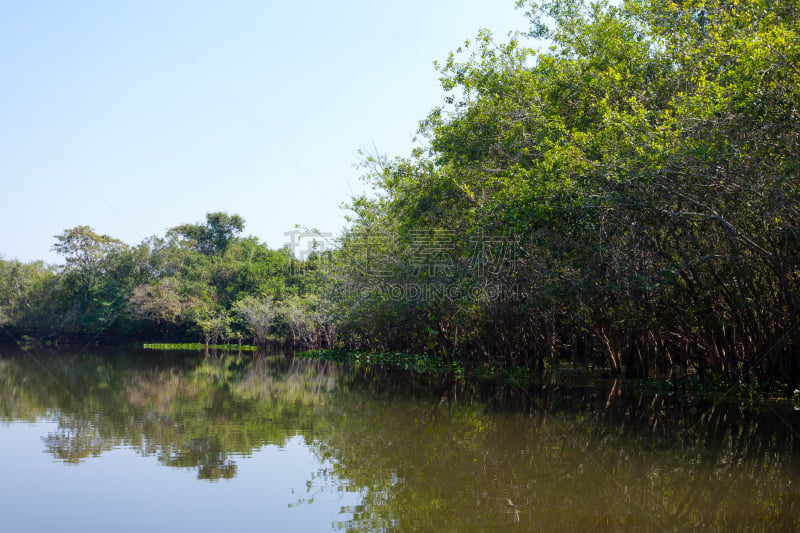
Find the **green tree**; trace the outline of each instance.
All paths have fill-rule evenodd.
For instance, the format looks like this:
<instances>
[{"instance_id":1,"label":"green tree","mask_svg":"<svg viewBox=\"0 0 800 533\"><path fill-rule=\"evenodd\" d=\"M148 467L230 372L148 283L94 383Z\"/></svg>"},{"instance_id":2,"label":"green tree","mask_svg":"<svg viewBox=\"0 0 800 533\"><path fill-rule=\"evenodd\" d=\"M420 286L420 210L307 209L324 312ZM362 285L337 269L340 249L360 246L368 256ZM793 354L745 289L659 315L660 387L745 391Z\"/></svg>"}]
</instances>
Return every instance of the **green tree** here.
<instances>
[{"instance_id":1,"label":"green tree","mask_svg":"<svg viewBox=\"0 0 800 533\"><path fill-rule=\"evenodd\" d=\"M39 328L47 328L51 317L49 301L52 297L52 290L56 275L54 269L41 262L23 263L19 261L8 261L0 259L0 314L2 318L0 325L7 326L21 334L29 333L33 330Z\"/></svg>"},{"instance_id":2,"label":"green tree","mask_svg":"<svg viewBox=\"0 0 800 533\"><path fill-rule=\"evenodd\" d=\"M127 245L123 242L106 235L101 235L94 232L93 228L86 226L79 226L66 230L59 235L55 236L57 242L52 246L52 250L63 256L65 260L65 270L69 272L76 272L85 277L94 276L104 273L102 269L108 256L113 253L117 253L127 250Z\"/></svg>"},{"instance_id":3,"label":"green tree","mask_svg":"<svg viewBox=\"0 0 800 533\"><path fill-rule=\"evenodd\" d=\"M108 331L124 312L130 290L137 282L138 269L133 251L123 242L105 235L96 234L89 226L78 226L57 235L53 250L64 256L65 262L59 281L55 305L60 315L60 329L67 332L96 336Z\"/></svg>"},{"instance_id":4,"label":"green tree","mask_svg":"<svg viewBox=\"0 0 800 533\"><path fill-rule=\"evenodd\" d=\"M232 215L222 212L215 212L206 214L206 221L205 225L197 224L186 224L170 229L168 235L184 241L192 248L206 255L213 255L223 253L236 235L243 231L245 221L237 214Z\"/></svg>"},{"instance_id":5,"label":"green tree","mask_svg":"<svg viewBox=\"0 0 800 533\"><path fill-rule=\"evenodd\" d=\"M274 305L268 298L249 295L235 303L233 307L234 313L238 315L244 323L248 331L252 334L254 341L257 345L266 345L268 341L270 331L273 326L275 312Z\"/></svg>"}]
</instances>

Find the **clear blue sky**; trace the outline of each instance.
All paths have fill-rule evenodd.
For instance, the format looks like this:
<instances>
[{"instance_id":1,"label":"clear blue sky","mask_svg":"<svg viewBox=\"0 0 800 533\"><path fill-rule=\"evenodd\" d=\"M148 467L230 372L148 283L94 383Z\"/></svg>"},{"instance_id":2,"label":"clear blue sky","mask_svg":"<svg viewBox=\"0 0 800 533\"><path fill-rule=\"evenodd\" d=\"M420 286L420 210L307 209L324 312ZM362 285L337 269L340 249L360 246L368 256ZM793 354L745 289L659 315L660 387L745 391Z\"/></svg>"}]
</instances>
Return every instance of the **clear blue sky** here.
<instances>
[{"instance_id":1,"label":"clear blue sky","mask_svg":"<svg viewBox=\"0 0 800 533\"><path fill-rule=\"evenodd\" d=\"M83 224L133 245L179 224L202 221L207 211L238 213L246 220L246 231L276 249L285 243L284 233L298 224L336 233L345 225L342 203L364 188L356 164L358 148L374 146L389 155L408 155L418 123L443 97L433 65L485 26L504 42L507 31L526 28L523 13L514 8L514 0L429 0L255 1L99 0L51 1L5 0L0 4L0 209L0 253L5 259L61 261L50 249L58 232Z\"/></svg>"}]
</instances>

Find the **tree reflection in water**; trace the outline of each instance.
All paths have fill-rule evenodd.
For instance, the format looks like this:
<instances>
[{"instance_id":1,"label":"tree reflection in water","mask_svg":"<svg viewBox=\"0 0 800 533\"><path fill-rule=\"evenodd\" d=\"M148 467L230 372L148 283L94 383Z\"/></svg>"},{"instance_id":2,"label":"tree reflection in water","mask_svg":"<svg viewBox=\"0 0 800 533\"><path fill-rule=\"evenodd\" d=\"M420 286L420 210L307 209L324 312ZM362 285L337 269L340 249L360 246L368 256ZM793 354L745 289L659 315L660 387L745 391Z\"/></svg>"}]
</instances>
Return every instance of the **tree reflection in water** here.
<instances>
[{"instance_id":1,"label":"tree reflection in water","mask_svg":"<svg viewBox=\"0 0 800 533\"><path fill-rule=\"evenodd\" d=\"M338 526L351 531L448 530L452 531L633 529L796 530L800 525L800 459L797 447L798 413L777 404L755 408L698 399L628 393L618 382L580 377L554 379L525 388L459 380L443 375L410 375L394 369L351 368L266 354L214 357L117 351L72 355L23 354L0 359L0 420L53 419L59 426L43 439L46 452L65 462L77 462L123 445L144 455L155 456L165 466L196 469L200 480L231 479L246 465L241 459L268 444L282 446L299 434L324 465L309 483L309 495L297 503L314 504L313 486L325 485L363 494L361 503L350 510L354 517Z\"/></svg>"},{"instance_id":2,"label":"tree reflection in water","mask_svg":"<svg viewBox=\"0 0 800 533\"><path fill-rule=\"evenodd\" d=\"M173 354L151 354L150 358L96 353L74 358L60 355L15 357L4 361L0 383L0 418L36 420L55 412L58 428L43 439L46 451L62 461L75 463L121 446L132 447L144 455L155 455L163 465L198 469L198 478L212 480L236 476L237 466L230 455L247 455L268 444L282 446L297 433L313 440L319 420L312 411L332 385L331 365L318 365L284 356L260 354L237 357L177 357Z\"/></svg>"},{"instance_id":3,"label":"tree reflection in water","mask_svg":"<svg viewBox=\"0 0 800 533\"><path fill-rule=\"evenodd\" d=\"M795 412L774 406L758 411L747 407L694 400L624 394L616 382L590 383L563 379L526 388L460 382L447 377L407 375L393 370L364 369L347 377L353 385L350 395L340 391L330 424L337 430L316 444L318 453L337 465L333 475L366 490L364 499L344 528L354 531L399 530L482 531L502 527L544 531L608 529L664 530L701 528L721 531L750 530L796 530L800 523L799 461L796 442L798 418Z\"/></svg>"}]
</instances>

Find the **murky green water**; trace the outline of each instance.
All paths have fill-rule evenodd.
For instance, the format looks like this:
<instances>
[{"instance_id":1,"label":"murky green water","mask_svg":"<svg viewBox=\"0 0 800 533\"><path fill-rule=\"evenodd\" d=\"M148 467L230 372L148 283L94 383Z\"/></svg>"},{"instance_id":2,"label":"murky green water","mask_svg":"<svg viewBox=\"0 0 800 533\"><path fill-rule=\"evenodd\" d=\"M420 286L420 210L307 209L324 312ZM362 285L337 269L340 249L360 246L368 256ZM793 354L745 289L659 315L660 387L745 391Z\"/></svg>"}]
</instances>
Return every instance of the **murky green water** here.
<instances>
[{"instance_id":1,"label":"murky green water","mask_svg":"<svg viewBox=\"0 0 800 533\"><path fill-rule=\"evenodd\" d=\"M794 531L800 529L800 416L789 406L768 405L758 410L691 399L635 396L611 383L552 383L526 390L454 382L446 377L409 376L390 370L356 369L262 354L222 357L119 349L78 353L34 351L16 352L0 347L0 529L7 531L602 531L630 530L647 531Z\"/></svg>"}]
</instances>

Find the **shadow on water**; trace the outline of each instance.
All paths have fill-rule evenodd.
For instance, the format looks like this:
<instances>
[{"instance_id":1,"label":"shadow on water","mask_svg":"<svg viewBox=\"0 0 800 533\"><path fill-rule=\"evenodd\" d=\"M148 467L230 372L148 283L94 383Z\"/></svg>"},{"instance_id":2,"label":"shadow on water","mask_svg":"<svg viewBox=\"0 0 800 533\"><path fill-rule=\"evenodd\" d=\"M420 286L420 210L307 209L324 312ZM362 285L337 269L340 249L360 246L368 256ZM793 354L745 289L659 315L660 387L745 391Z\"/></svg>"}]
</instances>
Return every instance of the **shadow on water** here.
<instances>
[{"instance_id":1,"label":"shadow on water","mask_svg":"<svg viewBox=\"0 0 800 533\"><path fill-rule=\"evenodd\" d=\"M620 530L796 530L800 525L800 454L798 450L798 414L790 406L766 405L758 408L683 397L635 394L616 381L569 375L526 387L459 379L449 375L412 374L393 368L344 366L333 362L316 362L260 352L234 355L126 350L99 350L81 354L32 352L0 356L0 421L51 420L58 424L43 439L44 451L61 461L78 464L125 445L168 466L195 469L200 480L234 479L251 454L266 445L283 446L298 435L324 465L312 481L363 494L360 504L348 509L353 517L336 525L350 531ZM313 496L296 503L313 506Z\"/></svg>"}]
</instances>

